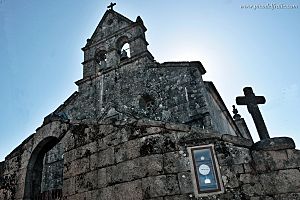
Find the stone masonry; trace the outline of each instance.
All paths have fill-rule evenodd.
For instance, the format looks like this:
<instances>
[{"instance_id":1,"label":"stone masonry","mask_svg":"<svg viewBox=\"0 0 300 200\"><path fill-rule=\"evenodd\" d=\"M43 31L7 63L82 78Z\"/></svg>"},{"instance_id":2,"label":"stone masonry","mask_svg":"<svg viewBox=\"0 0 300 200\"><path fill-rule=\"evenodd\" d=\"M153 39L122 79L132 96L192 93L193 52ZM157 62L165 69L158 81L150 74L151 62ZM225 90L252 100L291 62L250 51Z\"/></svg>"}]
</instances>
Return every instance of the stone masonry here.
<instances>
[{"instance_id":1,"label":"stone masonry","mask_svg":"<svg viewBox=\"0 0 300 200\"><path fill-rule=\"evenodd\" d=\"M83 78L77 81L78 89L60 106L52 114L46 116L42 125L0 163L0 200L66 199L71 200L175 200L215 199L258 200L300 200L300 151L295 149L295 145L291 138L276 138L262 141L254 144L245 121L238 115L232 118L213 83L203 81L202 77L206 72L200 61L158 63L147 49L148 44L145 37L146 28L140 16L136 21L132 21L110 8L104 15L92 36L84 47ZM213 143L221 176L221 181L225 191L217 195L208 193L201 197L196 198L193 184L192 165L187 148ZM129 49L122 48L128 43Z\"/></svg>"}]
</instances>

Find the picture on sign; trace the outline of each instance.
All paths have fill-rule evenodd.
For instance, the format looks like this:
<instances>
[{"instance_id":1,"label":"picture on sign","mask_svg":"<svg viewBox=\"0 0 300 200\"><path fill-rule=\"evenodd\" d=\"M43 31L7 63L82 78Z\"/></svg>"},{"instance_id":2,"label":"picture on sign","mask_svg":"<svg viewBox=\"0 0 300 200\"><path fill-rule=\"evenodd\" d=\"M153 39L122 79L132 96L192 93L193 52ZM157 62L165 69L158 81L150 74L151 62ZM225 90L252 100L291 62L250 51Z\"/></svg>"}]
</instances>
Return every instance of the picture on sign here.
<instances>
[{"instance_id":1,"label":"picture on sign","mask_svg":"<svg viewBox=\"0 0 300 200\"><path fill-rule=\"evenodd\" d=\"M206 196L210 194L222 193L223 191L223 187L220 175L219 168L215 154L213 145L203 145L205 146L190 147L188 148L190 156L190 158L192 162L192 175L194 184L195 194L197 196Z\"/></svg>"}]
</instances>

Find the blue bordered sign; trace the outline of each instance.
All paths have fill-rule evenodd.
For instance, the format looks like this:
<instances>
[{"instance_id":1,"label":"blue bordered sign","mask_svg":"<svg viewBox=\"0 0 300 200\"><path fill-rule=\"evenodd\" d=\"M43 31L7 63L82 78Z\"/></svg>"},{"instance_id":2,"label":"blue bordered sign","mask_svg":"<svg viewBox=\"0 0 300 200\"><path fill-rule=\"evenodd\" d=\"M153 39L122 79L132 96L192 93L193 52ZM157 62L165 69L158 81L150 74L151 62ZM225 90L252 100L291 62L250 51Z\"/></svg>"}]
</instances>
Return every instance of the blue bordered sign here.
<instances>
[{"instance_id":1,"label":"blue bordered sign","mask_svg":"<svg viewBox=\"0 0 300 200\"><path fill-rule=\"evenodd\" d=\"M207 196L211 194L216 194L224 192L224 188L222 182L218 163L216 158L214 149L214 145L210 144L211 145L207 145L192 147L188 147L189 155L192 164L191 165L192 177L194 185L195 196L198 197L203 196Z\"/></svg>"}]
</instances>

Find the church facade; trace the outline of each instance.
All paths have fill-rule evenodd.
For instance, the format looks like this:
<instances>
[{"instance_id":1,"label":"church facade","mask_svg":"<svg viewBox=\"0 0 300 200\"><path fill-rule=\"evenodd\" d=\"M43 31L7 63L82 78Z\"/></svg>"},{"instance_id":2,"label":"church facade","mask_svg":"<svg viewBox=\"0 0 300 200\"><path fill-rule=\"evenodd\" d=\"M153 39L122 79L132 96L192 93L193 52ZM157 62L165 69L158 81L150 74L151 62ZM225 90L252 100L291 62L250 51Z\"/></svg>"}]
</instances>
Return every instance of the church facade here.
<instances>
[{"instance_id":1,"label":"church facade","mask_svg":"<svg viewBox=\"0 0 300 200\"><path fill-rule=\"evenodd\" d=\"M291 138L265 138L254 144L246 124L235 109L232 117L212 82L203 81L202 77L206 72L200 61L188 62L173 62L157 63L147 48L148 43L145 36L146 28L143 21L139 15L134 22L114 10L112 6L104 15L93 34L82 49L84 53L83 70L83 77L76 82L78 89L65 102L49 115L45 117L42 125L0 163L0 200L66 199L91 200L140 200L144 199L159 200L223 199L258 200L287 199L285 200L300 199L300 154Z\"/></svg>"}]
</instances>

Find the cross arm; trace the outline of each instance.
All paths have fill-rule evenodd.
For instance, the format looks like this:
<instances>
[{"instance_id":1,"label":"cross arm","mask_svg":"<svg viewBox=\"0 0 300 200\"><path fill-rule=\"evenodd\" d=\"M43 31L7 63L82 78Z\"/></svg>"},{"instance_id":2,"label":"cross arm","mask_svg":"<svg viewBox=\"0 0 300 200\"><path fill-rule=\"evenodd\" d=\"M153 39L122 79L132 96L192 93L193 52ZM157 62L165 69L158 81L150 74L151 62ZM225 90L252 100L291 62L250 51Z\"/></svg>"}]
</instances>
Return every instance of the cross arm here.
<instances>
[{"instance_id":1,"label":"cross arm","mask_svg":"<svg viewBox=\"0 0 300 200\"><path fill-rule=\"evenodd\" d=\"M236 101L237 105L247 105L248 103L247 104L247 99L244 97L236 97Z\"/></svg>"},{"instance_id":2,"label":"cross arm","mask_svg":"<svg viewBox=\"0 0 300 200\"><path fill-rule=\"evenodd\" d=\"M266 102L266 100L264 96L255 96L255 97L254 101L249 100L247 97L238 96L240 97L236 97L236 101L237 105L248 105L252 103L257 104L265 104Z\"/></svg>"}]
</instances>

